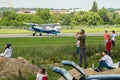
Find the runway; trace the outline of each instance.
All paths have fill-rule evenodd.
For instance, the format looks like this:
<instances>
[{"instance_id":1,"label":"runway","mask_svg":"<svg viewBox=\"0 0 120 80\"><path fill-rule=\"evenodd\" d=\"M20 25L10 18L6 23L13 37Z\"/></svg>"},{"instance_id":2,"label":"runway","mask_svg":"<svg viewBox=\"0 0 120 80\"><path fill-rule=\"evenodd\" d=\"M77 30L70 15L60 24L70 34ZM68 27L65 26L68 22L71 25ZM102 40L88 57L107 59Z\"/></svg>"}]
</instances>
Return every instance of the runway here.
<instances>
[{"instance_id":1,"label":"runway","mask_svg":"<svg viewBox=\"0 0 120 80\"><path fill-rule=\"evenodd\" d=\"M34 36L31 34L0 34L0 37L3 38L16 37L48 37L52 36L50 37L54 36L56 35L48 34L44 34L41 36L38 35L40 34L36 34L36 36ZM94 33L86 33L86 36L103 36L105 34L101 32L96 32ZM61 33L56 36L75 36L75 33ZM115 34L117 34L117 36L120 36L120 32Z\"/></svg>"}]
</instances>

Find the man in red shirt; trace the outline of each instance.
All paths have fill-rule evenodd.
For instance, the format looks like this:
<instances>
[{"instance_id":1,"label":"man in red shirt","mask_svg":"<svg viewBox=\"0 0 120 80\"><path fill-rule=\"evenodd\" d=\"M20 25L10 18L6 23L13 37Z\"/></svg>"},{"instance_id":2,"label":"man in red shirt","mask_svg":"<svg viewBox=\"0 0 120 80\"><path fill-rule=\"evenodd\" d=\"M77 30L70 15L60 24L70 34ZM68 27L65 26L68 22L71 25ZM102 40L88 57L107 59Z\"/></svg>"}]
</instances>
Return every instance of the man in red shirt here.
<instances>
[{"instance_id":1,"label":"man in red shirt","mask_svg":"<svg viewBox=\"0 0 120 80\"><path fill-rule=\"evenodd\" d=\"M106 44L106 50L108 51L108 55L111 56L110 49L111 51L111 45L112 43L110 38L109 38Z\"/></svg>"},{"instance_id":2,"label":"man in red shirt","mask_svg":"<svg viewBox=\"0 0 120 80\"><path fill-rule=\"evenodd\" d=\"M104 38L105 42L105 44L106 44L110 37L110 35L109 35L107 30L105 30Z\"/></svg>"}]
</instances>

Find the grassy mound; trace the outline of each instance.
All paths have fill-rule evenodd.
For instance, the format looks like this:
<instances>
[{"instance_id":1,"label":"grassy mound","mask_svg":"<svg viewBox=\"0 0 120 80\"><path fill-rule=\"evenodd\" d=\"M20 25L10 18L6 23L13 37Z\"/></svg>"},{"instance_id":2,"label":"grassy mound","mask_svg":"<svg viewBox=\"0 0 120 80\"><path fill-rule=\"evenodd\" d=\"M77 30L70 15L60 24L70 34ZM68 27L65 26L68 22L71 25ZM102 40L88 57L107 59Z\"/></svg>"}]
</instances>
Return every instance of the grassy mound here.
<instances>
[{"instance_id":1,"label":"grassy mound","mask_svg":"<svg viewBox=\"0 0 120 80\"><path fill-rule=\"evenodd\" d=\"M0 69L0 80L35 80L35 78L34 71L35 73L38 69L38 67L35 67L37 66L31 64L25 59L21 57L17 58L18 59L13 58L7 59L0 61L0 66L1 64Z\"/></svg>"}]
</instances>

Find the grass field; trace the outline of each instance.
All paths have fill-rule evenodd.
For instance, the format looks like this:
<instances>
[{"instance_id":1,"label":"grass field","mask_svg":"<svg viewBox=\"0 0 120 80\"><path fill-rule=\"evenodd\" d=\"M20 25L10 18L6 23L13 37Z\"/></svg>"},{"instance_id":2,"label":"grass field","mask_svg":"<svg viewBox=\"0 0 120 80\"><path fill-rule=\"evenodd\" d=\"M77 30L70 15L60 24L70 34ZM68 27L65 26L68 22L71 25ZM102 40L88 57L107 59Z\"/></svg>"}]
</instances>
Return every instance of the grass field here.
<instances>
[{"instance_id":1,"label":"grass field","mask_svg":"<svg viewBox=\"0 0 120 80\"><path fill-rule=\"evenodd\" d=\"M33 33L31 31L22 29L0 29L0 34L26 34Z\"/></svg>"},{"instance_id":2,"label":"grass field","mask_svg":"<svg viewBox=\"0 0 120 80\"><path fill-rule=\"evenodd\" d=\"M93 32L91 33L96 32L105 32L103 31L108 30L110 32L113 30L117 31L115 32L120 32L120 28L115 28L111 27L113 28L91 28L93 29L89 28L82 28L80 29L85 29L86 32ZM60 32L65 33L72 33L79 32L81 30L79 29L66 29L65 31L65 29Z\"/></svg>"},{"instance_id":3,"label":"grass field","mask_svg":"<svg viewBox=\"0 0 120 80\"><path fill-rule=\"evenodd\" d=\"M28 34L33 33L31 31L22 29L0 29L0 34ZM108 30L110 32L113 30L117 31L115 32L120 32L120 28L116 28L112 27L113 28L91 28L93 29L89 28L84 28L86 32L104 32L104 30ZM63 29L62 28L61 33L72 33L79 32L81 30L79 29Z\"/></svg>"},{"instance_id":4,"label":"grass field","mask_svg":"<svg viewBox=\"0 0 120 80\"><path fill-rule=\"evenodd\" d=\"M45 66L48 64L60 63L62 59L63 60L70 60L75 62L78 63L79 58L77 53L76 55L76 39L75 41L74 37L35 37L31 38L0 38L0 52L3 52L4 50L4 46L6 43L10 43L12 44L13 52L13 57L16 58L20 56L24 57L25 58L30 62L32 62L33 59L36 65L40 67L44 65L45 68L47 69L48 73L49 80L57 80L59 76L59 75L51 71L51 67L49 66ZM91 64L94 63L97 65L97 63L99 56L95 56L94 54L98 52L100 53L103 49L104 51L104 44L103 37L95 36L97 37L92 36L91 37L87 37L87 42L86 46L88 63L89 63L89 67L91 67ZM117 37L116 47L113 51L112 49L112 54L114 61L119 60L120 52L120 38L118 35ZM92 56L93 56L93 58L89 58ZM55 76L57 77L54 77Z\"/></svg>"}]
</instances>

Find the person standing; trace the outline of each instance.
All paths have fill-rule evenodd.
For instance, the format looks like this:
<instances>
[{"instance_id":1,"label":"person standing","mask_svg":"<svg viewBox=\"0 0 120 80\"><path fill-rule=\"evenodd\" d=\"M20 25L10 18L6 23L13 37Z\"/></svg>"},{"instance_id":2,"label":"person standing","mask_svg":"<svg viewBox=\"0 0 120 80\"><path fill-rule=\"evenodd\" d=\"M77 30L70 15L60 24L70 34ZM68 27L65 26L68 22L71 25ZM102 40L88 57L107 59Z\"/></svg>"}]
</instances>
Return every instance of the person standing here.
<instances>
[{"instance_id":1,"label":"person standing","mask_svg":"<svg viewBox=\"0 0 120 80\"><path fill-rule=\"evenodd\" d=\"M82 29L80 33L81 33L81 36L78 36L78 40L80 40L80 56L79 65L81 68L82 64L82 60L84 60L84 69L88 68L87 67L87 63L86 54L86 38L85 31Z\"/></svg>"},{"instance_id":2,"label":"person standing","mask_svg":"<svg viewBox=\"0 0 120 80\"><path fill-rule=\"evenodd\" d=\"M111 39L113 48L115 47L115 43L116 37L115 39L116 35L114 30L112 30L112 34Z\"/></svg>"},{"instance_id":3,"label":"person standing","mask_svg":"<svg viewBox=\"0 0 120 80\"><path fill-rule=\"evenodd\" d=\"M76 50L77 54L80 54L80 40L77 40L76 45Z\"/></svg>"},{"instance_id":4,"label":"person standing","mask_svg":"<svg viewBox=\"0 0 120 80\"><path fill-rule=\"evenodd\" d=\"M109 56L111 56L111 45L112 43L110 37L106 44L106 49L108 53Z\"/></svg>"},{"instance_id":5,"label":"person standing","mask_svg":"<svg viewBox=\"0 0 120 80\"><path fill-rule=\"evenodd\" d=\"M77 38L79 37L81 36L81 33L77 32L76 35L76 39L77 39L76 44L76 49L77 47L76 51L79 55L80 53L80 40Z\"/></svg>"},{"instance_id":6,"label":"person standing","mask_svg":"<svg viewBox=\"0 0 120 80\"><path fill-rule=\"evenodd\" d=\"M75 38L78 40L79 34L79 32L76 32Z\"/></svg>"},{"instance_id":7,"label":"person standing","mask_svg":"<svg viewBox=\"0 0 120 80\"><path fill-rule=\"evenodd\" d=\"M105 30L104 38L105 44L106 46L106 44L109 39L110 35L109 35L107 30Z\"/></svg>"}]
</instances>

